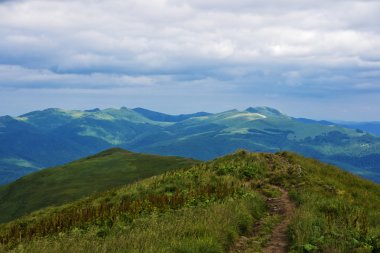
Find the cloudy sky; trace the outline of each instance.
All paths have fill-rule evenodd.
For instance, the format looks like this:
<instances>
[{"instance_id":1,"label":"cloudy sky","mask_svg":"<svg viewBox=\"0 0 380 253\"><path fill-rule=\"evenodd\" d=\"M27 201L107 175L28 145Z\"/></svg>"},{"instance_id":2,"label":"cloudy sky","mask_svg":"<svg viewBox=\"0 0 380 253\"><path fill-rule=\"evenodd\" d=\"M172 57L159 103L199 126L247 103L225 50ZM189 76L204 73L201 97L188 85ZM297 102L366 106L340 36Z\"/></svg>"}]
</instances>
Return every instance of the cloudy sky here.
<instances>
[{"instance_id":1,"label":"cloudy sky","mask_svg":"<svg viewBox=\"0 0 380 253\"><path fill-rule=\"evenodd\" d=\"M234 108L243 109L249 106L265 105L275 107L290 115L321 119L356 120L380 120L380 1L376 0L278 0L274 1L262 0L111 0L0 0L0 115L8 114L16 115L33 110L54 107L85 109L97 107L144 107L170 113L184 113L198 111L218 112Z\"/></svg>"}]
</instances>

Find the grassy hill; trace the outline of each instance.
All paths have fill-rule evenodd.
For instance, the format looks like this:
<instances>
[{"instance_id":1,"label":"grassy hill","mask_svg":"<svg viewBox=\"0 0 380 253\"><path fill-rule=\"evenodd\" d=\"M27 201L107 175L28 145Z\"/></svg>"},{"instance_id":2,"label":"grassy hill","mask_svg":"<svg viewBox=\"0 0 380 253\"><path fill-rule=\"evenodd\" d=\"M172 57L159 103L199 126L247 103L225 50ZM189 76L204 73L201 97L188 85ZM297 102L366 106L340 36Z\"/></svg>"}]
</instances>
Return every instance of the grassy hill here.
<instances>
[{"instance_id":1,"label":"grassy hill","mask_svg":"<svg viewBox=\"0 0 380 253\"><path fill-rule=\"evenodd\" d=\"M265 248L274 227L284 219L280 213L270 211L270 202L281 194L280 190L287 191L296 208L289 218L288 235L290 252L380 252L380 186L332 166L288 152L282 152L274 154L239 152L209 162L197 164L191 168L170 171L138 182L57 207L43 209L6 224L0 226L0 251L23 252L195 252L205 253L231 252L245 240L244 248L239 252L260 252Z\"/></svg>"},{"instance_id":2,"label":"grassy hill","mask_svg":"<svg viewBox=\"0 0 380 253\"><path fill-rule=\"evenodd\" d=\"M145 178L178 168L184 167L188 167L197 163L195 160L177 157L170 157L150 155L135 153L116 148L113 148L83 159L61 166L42 170L23 177L10 184L0 187L0 223L7 221L41 208L54 205L58 205L76 200L80 198L101 192Z\"/></svg>"},{"instance_id":3,"label":"grassy hill","mask_svg":"<svg viewBox=\"0 0 380 253\"><path fill-rule=\"evenodd\" d=\"M218 113L199 113L173 116L140 108L132 109L123 107L119 109L89 110L85 111L54 109L55 108L32 112L16 117L0 117L0 184L14 181L23 174L43 168L55 166L97 153L102 150L116 146L137 152L165 155L172 155L204 160L212 159L232 152L240 148L257 152L276 152L288 150L326 162L331 163L376 182L380 182L380 137L360 130L347 128L330 122L292 118L272 108L264 107L248 108L242 111L234 110Z\"/></svg>"}]
</instances>

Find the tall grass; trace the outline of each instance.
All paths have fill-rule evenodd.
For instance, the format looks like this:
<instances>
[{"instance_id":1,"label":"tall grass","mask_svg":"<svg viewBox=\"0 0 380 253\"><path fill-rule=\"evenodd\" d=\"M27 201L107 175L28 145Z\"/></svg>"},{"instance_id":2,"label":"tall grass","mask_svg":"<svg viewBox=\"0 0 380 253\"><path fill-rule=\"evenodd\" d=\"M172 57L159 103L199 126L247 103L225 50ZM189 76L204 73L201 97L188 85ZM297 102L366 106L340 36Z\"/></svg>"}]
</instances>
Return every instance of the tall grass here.
<instances>
[{"instance_id":1,"label":"tall grass","mask_svg":"<svg viewBox=\"0 0 380 253\"><path fill-rule=\"evenodd\" d=\"M273 226L276 219L268 218L268 211L265 204L266 196L273 197L277 194L272 185L276 185L288 190L297 207L292 217L288 233L292 252L380 252L380 186L331 166L287 152L276 154L254 154L241 151L234 154L186 169L167 173L141 181L137 183L59 207L44 209L0 227L0 239L3 243L0 250L9 250L15 252L214 252L227 252L240 235L248 235L252 230L252 226L259 218L270 225L260 228L264 230ZM268 237L268 231L258 231L257 236ZM259 251L261 246L260 242L254 249ZM258 241L264 242L268 239L258 238Z\"/></svg>"},{"instance_id":2,"label":"tall grass","mask_svg":"<svg viewBox=\"0 0 380 253\"><path fill-rule=\"evenodd\" d=\"M125 195L117 202L112 203L110 198L105 198L95 203L88 201L69 206L62 209L58 212L49 213L41 218L32 220L20 220L16 222L10 223L2 228L0 236L0 242L3 244L12 244L38 236L43 236L64 231L96 222L107 222L113 224L120 215L127 215L133 218L137 217L143 213L150 213L156 210L177 209L186 206L194 206L204 202L220 200L228 196L233 196L237 191L239 184L233 185L227 182L215 181L215 182L202 185L196 188L191 188L184 190L177 189L173 192L158 193L139 191L141 197L137 198L132 195Z\"/></svg>"},{"instance_id":3,"label":"tall grass","mask_svg":"<svg viewBox=\"0 0 380 253\"><path fill-rule=\"evenodd\" d=\"M126 187L111 191L89 198L56 208L45 209L9 223L0 227L0 242L10 248L18 244L42 237L69 232L74 229L86 230L94 224L101 227L106 225L111 228L120 220L133 220L138 219L142 216L157 212L160 213L183 208L208 206L209 204L221 202L225 199L237 199L251 192L250 184L244 182L251 180L255 174L251 171L259 171L264 169L259 164L253 163L249 166L245 166L246 162L237 157L233 163L222 163L218 160L213 162L174 172L167 172L160 176L154 177ZM227 164L232 173L221 173L220 169Z\"/></svg>"},{"instance_id":4,"label":"tall grass","mask_svg":"<svg viewBox=\"0 0 380 253\"><path fill-rule=\"evenodd\" d=\"M7 222L20 217L26 214L49 206L60 205L67 203L98 193L135 182L142 179L180 168L189 168L198 162L190 159L176 157L160 156L135 153L130 152L120 149L115 148L101 152L96 155L79 160L62 166L46 169L40 171L26 176L6 186L0 187L0 223Z\"/></svg>"},{"instance_id":5,"label":"tall grass","mask_svg":"<svg viewBox=\"0 0 380 253\"><path fill-rule=\"evenodd\" d=\"M196 253L215 253L226 252L239 235L248 233L253 229L252 225L265 213L265 203L259 195L250 194L238 199L227 199L223 202L215 203L202 207L188 207L178 210L169 210L163 213L154 213L131 221L125 220L119 220L110 228L91 226L85 230L76 229L64 234L43 238L19 245L10 252L40 253L45 252L145 252L157 253L161 252Z\"/></svg>"},{"instance_id":6,"label":"tall grass","mask_svg":"<svg viewBox=\"0 0 380 253\"><path fill-rule=\"evenodd\" d=\"M282 156L287 158L290 163L295 163L299 165L302 172L298 180L289 187L291 196L298 206L292 220L289 233L292 240L292 251L298 252L380 252L380 186L343 171L332 166L327 165L311 159L307 159L293 154L283 153Z\"/></svg>"}]
</instances>

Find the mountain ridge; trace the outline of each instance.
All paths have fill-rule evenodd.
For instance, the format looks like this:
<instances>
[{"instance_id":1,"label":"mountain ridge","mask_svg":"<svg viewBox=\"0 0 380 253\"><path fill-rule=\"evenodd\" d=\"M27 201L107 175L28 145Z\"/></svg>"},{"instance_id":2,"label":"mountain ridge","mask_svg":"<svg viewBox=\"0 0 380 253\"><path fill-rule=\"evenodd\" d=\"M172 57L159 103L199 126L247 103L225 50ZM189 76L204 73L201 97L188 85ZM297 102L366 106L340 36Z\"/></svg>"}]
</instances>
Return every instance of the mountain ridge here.
<instances>
[{"instance_id":1,"label":"mountain ridge","mask_svg":"<svg viewBox=\"0 0 380 253\"><path fill-rule=\"evenodd\" d=\"M380 164L380 137L355 129L347 128L338 124L329 124L312 120L292 118L273 108L267 107L251 107L241 111L235 109L219 113L200 113L180 115L169 115L145 109L143 115L135 110L123 107L119 109L114 108L89 110L66 110L55 108L32 112L16 117L0 117L0 148L0 184L10 182L31 171L58 165L91 155L113 146L117 146L137 152L166 155L174 155L204 160L208 160L230 153L237 149L242 148L252 151L275 152L286 150L292 151L338 165L353 172L380 183L380 169L377 164ZM168 116L171 122L166 122Z\"/></svg>"}]
</instances>

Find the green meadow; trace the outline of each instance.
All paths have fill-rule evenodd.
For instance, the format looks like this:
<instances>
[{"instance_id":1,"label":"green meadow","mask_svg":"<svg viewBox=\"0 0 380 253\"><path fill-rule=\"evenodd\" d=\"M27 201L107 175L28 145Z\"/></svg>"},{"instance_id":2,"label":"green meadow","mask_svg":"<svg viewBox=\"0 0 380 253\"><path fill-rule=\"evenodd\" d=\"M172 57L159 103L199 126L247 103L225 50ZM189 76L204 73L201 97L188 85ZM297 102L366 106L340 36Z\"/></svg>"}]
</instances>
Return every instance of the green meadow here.
<instances>
[{"instance_id":1,"label":"green meadow","mask_svg":"<svg viewBox=\"0 0 380 253\"><path fill-rule=\"evenodd\" d=\"M332 166L288 152L274 154L240 151L205 163L199 163L187 168L167 171L161 174L68 203L60 206L44 208L0 226L1 251L18 252L230 252L242 236L255 238L254 242L249 244L244 252L261 252L268 242L272 229L283 219L269 210L268 199L278 196L278 187L287 191L296 208L291 215L287 234L290 252L380 252L380 186Z\"/></svg>"}]
</instances>

